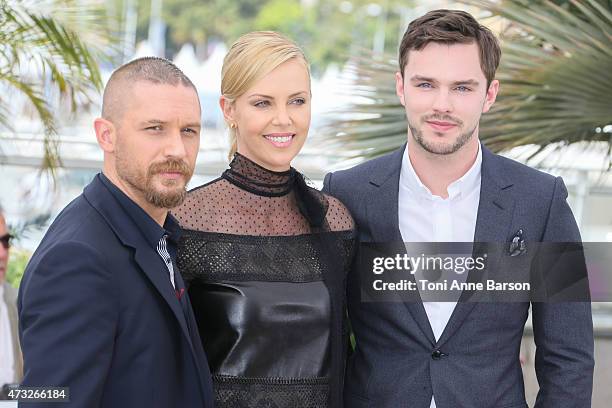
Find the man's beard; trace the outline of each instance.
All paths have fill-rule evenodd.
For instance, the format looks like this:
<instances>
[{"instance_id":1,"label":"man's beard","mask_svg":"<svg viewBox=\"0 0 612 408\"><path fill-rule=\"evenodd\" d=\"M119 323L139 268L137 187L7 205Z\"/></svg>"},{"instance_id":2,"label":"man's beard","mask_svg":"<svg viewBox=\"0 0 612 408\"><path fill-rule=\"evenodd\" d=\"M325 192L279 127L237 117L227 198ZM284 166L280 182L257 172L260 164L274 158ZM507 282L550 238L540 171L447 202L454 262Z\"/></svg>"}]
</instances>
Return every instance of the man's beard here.
<instances>
[{"instance_id":1,"label":"man's beard","mask_svg":"<svg viewBox=\"0 0 612 408\"><path fill-rule=\"evenodd\" d=\"M426 151L433 154L442 155L449 155L454 153L461 149L471 138L475 131L476 127L460 134L452 144L440 142L441 143L431 142L424 139L422 127L425 126L427 121L435 120L451 122L457 126L461 130L463 126L463 122L456 118L446 115L429 115L420 118L421 127L418 128L408 121L408 125L415 141Z\"/></svg>"},{"instance_id":2,"label":"man's beard","mask_svg":"<svg viewBox=\"0 0 612 408\"><path fill-rule=\"evenodd\" d=\"M184 201L186 194L186 184L191 178L193 171L186 162L180 159L171 158L163 162L154 163L149 166L145 175L141 174L130 166L127 158L117 152L116 159L116 169L118 176L134 189L142 193L146 201L156 207L168 209L176 207ZM174 180L170 179L162 181L162 184L167 187L176 186L177 188L170 190L157 190L154 184L154 176L164 172L178 172L183 175L185 184L181 186L180 184L182 180L178 179Z\"/></svg>"}]
</instances>

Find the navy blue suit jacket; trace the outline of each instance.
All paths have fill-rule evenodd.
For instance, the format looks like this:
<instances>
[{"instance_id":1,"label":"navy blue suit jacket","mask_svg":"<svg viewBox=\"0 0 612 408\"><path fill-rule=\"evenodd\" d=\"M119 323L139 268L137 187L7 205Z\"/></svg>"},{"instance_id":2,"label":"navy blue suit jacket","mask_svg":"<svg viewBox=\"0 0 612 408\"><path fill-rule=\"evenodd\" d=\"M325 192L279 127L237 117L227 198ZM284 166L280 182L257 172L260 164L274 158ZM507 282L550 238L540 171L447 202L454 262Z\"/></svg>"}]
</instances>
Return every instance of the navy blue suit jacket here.
<instances>
[{"instance_id":1,"label":"navy blue suit jacket","mask_svg":"<svg viewBox=\"0 0 612 408\"><path fill-rule=\"evenodd\" d=\"M438 408L527 408L519 354L524 327L530 308L530 302L485 303L461 302L457 304L440 338L436 341L421 301L401 303L361 302L357 276L353 272L348 279L348 300L349 314L356 340L356 350L350 359L345 384L345 407L353 408L428 408L433 394ZM491 243L508 243L519 229L523 229L525 242L581 242L580 233L566 200L567 191L562 180L493 153L482 146L481 188L474 242ZM535 407L574 408L590 408L594 363L593 331L590 302L533 302L531 307L536 353L536 372L540 387ZM340 199L348 208L356 221L361 242L402 241L398 219L398 201L399 181L404 148L348 170L336 172L325 177L324 191ZM504 255L499 254L497 260L489 256L488 263L496 266ZM441 351L445 357L439 357L435 350Z\"/></svg>"},{"instance_id":2,"label":"navy blue suit jacket","mask_svg":"<svg viewBox=\"0 0 612 408\"><path fill-rule=\"evenodd\" d=\"M20 334L24 357L25 375L22 386L58 386L70 388L70 404L43 403L35 404L20 403L21 407L137 407L183 407L212 408L212 389L209 371L191 308L185 314L172 287L164 261L145 239L138 227L97 175L83 193L63 210L50 227L27 267L19 292Z\"/></svg>"}]
</instances>

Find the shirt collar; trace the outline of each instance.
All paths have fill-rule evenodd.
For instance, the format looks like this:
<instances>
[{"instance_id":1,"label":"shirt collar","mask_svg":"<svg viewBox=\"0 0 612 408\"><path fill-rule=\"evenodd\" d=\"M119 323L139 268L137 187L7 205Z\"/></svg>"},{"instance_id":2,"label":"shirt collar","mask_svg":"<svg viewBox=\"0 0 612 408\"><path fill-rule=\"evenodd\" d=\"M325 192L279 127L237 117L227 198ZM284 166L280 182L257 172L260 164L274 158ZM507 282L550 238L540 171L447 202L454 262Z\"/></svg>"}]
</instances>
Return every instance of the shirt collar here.
<instances>
[{"instance_id":1,"label":"shirt collar","mask_svg":"<svg viewBox=\"0 0 612 408\"><path fill-rule=\"evenodd\" d=\"M137 204L115 185L102 173L100 173L100 179L113 195L130 218L132 218L149 244L155 249L160 241L166 235L171 242L177 243L180 236L180 228L178 223L174 217L169 213L166 217L163 228Z\"/></svg>"},{"instance_id":2,"label":"shirt collar","mask_svg":"<svg viewBox=\"0 0 612 408\"><path fill-rule=\"evenodd\" d=\"M449 199L453 200L462 198L467 196L480 186L482 161L482 150L479 142L477 156L475 161L468 171L461 177L449 185L448 189ZM414 169L409 158L409 153L410 143L408 143L402 161L400 183L409 190L421 198L434 199L434 197L441 198L432 194L430 190L423 184Z\"/></svg>"}]
</instances>

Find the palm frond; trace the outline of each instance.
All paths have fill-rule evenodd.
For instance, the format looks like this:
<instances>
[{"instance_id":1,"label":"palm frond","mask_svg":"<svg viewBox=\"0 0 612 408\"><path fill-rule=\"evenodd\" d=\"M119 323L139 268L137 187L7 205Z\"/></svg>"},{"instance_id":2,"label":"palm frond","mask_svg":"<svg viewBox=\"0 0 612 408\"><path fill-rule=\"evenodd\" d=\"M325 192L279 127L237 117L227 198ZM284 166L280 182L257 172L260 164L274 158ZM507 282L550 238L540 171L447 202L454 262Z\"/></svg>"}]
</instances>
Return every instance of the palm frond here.
<instances>
[{"instance_id":1,"label":"palm frond","mask_svg":"<svg viewBox=\"0 0 612 408\"><path fill-rule=\"evenodd\" d=\"M612 64L612 14L595 0L590 0L581 3L572 1L578 12L573 14L567 9L553 3L529 4L530 12L520 13L525 2L509 1L494 3L481 0L467 0L472 4L488 9L495 15L508 19L513 27L518 28L518 33L508 38L503 37L504 55L499 74L502 87L499 100L490 112L481 119L481 139L494 150L504 150L521 145L532 144L544 147L549 144L558 143L564 145L584 141L610 141L611 134L602 131L612 120L612 72L609 68ZM539 51L539 55L527 50L529 46ZM521 66L519 61L529 61L527 65Z\"/></svg>"},{"instance_id":2,"label":"palm frond","mask_svg":"<svg viewBox=\"0 0 612 408\"><path fill-rule=\"evenodd\" d=\"M33 1L0 1L0 83L3 87L25 96L41 121L45 137L43 167L52 171L61 164L58 153L57 122L54 103L50 98L57 92L60 101L68 99L71 112L75 112L79 107L90 104L103 85L97 61L107 59L110 51L109 45L114 38L102 26L102 12L104 3L100 1L51 0ZM11 102L5 95L12 95L5 92L0 99L0 125L11 128L8 114ZM92 15L97 17L97 23L91 21Z\"/></svg>"}]
</instances>

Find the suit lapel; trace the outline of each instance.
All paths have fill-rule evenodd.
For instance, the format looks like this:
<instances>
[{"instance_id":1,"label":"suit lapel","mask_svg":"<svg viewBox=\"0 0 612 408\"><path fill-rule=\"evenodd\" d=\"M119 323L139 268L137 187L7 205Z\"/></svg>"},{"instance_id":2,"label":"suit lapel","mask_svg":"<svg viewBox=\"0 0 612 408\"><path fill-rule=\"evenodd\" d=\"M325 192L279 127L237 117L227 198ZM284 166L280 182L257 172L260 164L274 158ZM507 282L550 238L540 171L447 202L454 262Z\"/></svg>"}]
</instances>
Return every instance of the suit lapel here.
<instances>
[{"instance_id":1,"label":"suit lapel","mask_svg":"<svg viewBox=\"0 0 612 408\"><path fill-rule=\"evenodd\" d=\"M140 267L145 276L150 280L153 285L169 306L178 322L193 352L193 347L192 340L182 308L172 287L168 273L166 271L166 266L159 255L154 250L149 247L140 247L135 249L135 261ZM166 272L165 274L159 272Z\"/></svg>"},{"instance_id":2,"label":"suit lapel","mask_svg":"<svg viewBox=\"0 0 612 408\"><path fill-rule=\"evenodd\" d=\"M389 242L403 242L399 226L398 201L400 175L402 160L406 145L389 156L388 166L377 169L371 176L369 181L370 185L369 195L366 206L366 211L369 229L372 235L373 241L378 243ZM402 302L408 310L420 329L433 346L435 342L433 332L421 300L420 295L416 292L414 302ZM414 281L414 276L409 273L408 280Z\"/></svg>"},{"instance_id":3,"label":"suit lapel","mask_svg":"<svg viewBox=\"0 0 612 408\"><path fill-rule=\"evenodd\" d=\"M146 246L136 250L135 259L144 273L169 306L179 323L181 330L187 341L195 361L201 384L206 388L204 378L208 368L204 366L207 362L202 350L197 334L197 326L191 311L191 306L188 302L187 293L183 293L183 302L187 302L187 310L183 311L183 307L174 290L172 287L166 267L158 253ZM175 275L177 287L185 288L180 272ZM159 273L160 270L167 273ZM206 394L202 398L207 399Z\"/></svg>"},{"instance_id":4,"label":"suit lapel","mask_svg":"<svg viewBox=\"0 0 612 408\"><path fill-rule=\"evenodd\" d=\"M514 201L511 195L513 184L506 179L507 175L502 167L501 160L481 144L483 155L481 174L481 187L474 240L474 256L480 256L486 250L487 255L486 270L481 272L473 270L468 274L467 282L480 282L486 273L490 275L496 271L502 255L501 251L504 246L498 244L507 242L511 233L510 229L514 210ZM469 299L476 294L464 290L437 344L439 346L445 343L458 329L478 302ZM498 245L485 245L489 243Z\"/></svg>"},{"instance_id":5,"label":"suit lapel","mask_svg":"<svg viewBox=\"0 0 612 408\"><path fill-rule=\"evenodd\" d=\"M135 252L135 260L142 272L153 285L158 293L165 301L177 320L195 358L192 339L187 326L184 313L172 287L166 266L159 255L145 240L137 226L131 218L127 217L124 210L102 182L98 175L85 189L83 194L87 201L101 214L123 245L133 248ZM200 362L196 365L200 368Z\"/></svg>"}]
</instances>

